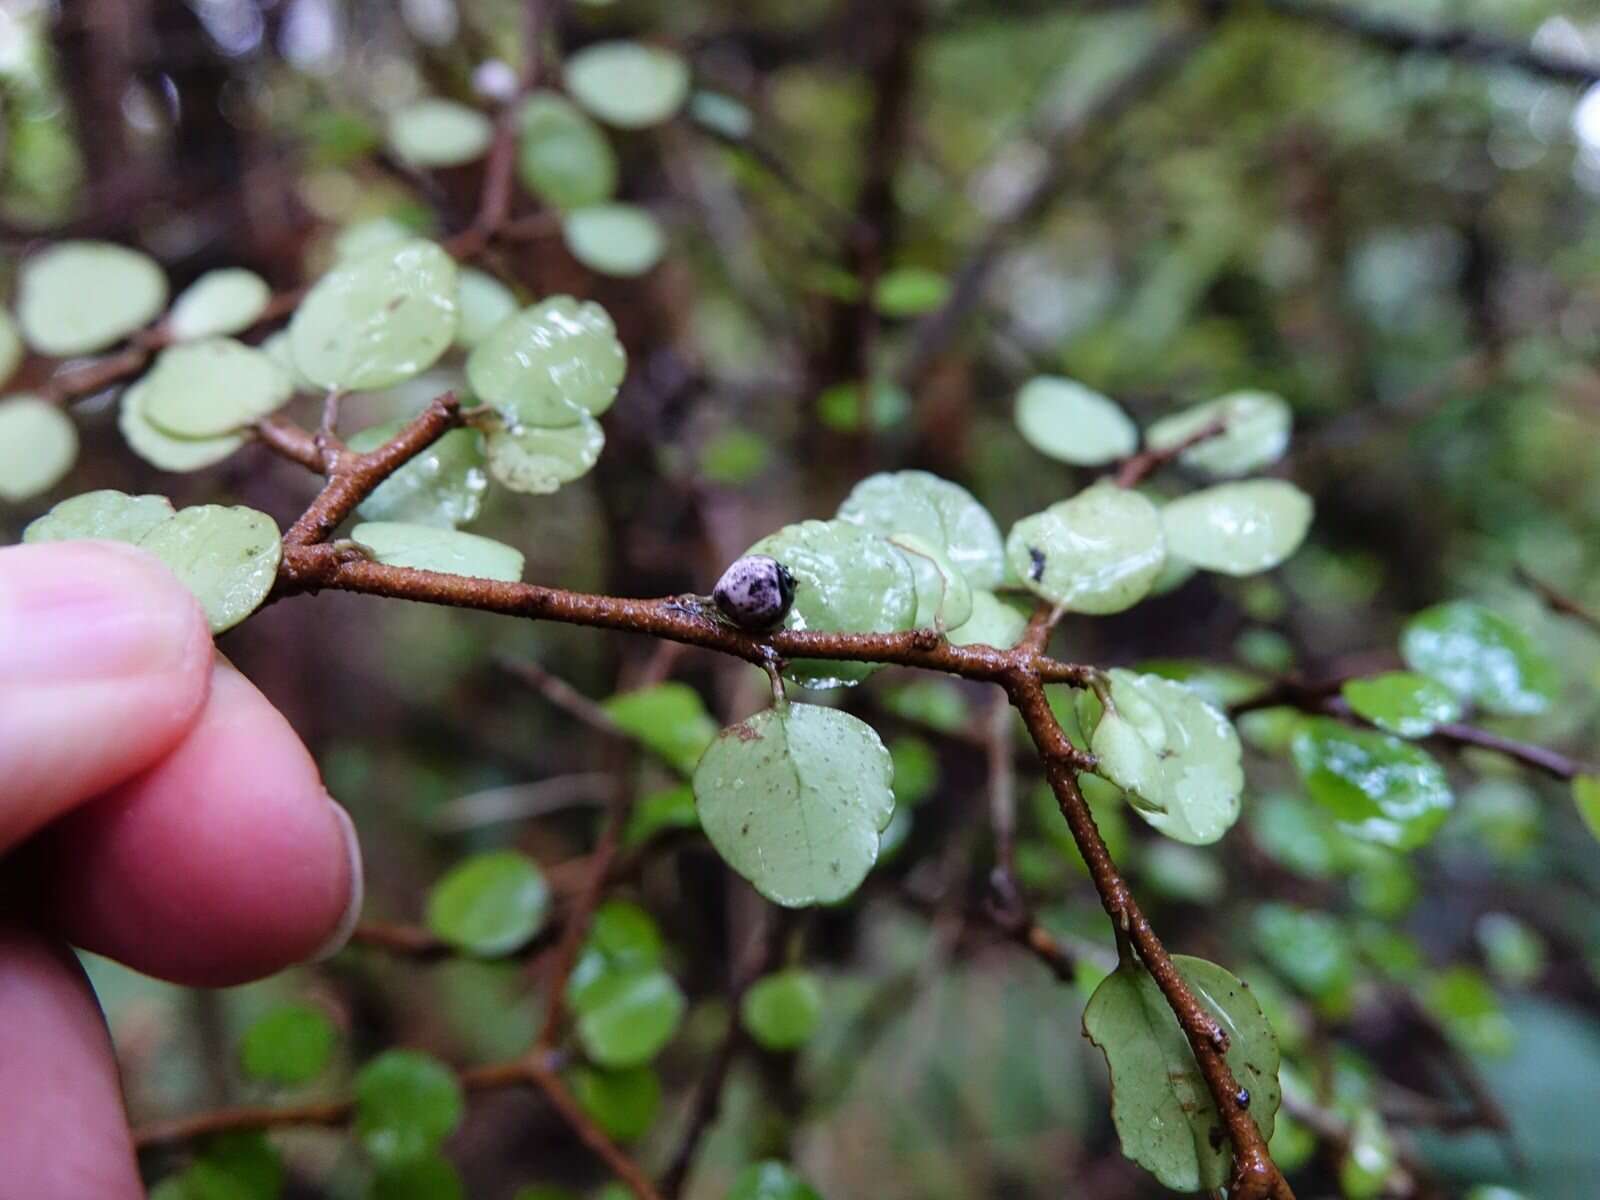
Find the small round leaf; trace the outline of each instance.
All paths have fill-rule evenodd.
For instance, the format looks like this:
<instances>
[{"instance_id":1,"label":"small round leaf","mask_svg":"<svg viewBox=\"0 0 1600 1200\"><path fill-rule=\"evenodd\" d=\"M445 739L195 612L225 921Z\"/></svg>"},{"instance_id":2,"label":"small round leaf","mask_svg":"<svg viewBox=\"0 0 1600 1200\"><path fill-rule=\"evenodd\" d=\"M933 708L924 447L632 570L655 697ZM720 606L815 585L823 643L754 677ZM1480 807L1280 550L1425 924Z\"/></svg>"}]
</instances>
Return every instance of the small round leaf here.
<instances>
[{"instance_id":1,"label":"small round leaf","mask_svg":"<svg viewBox=\"0 0 1600 1200\"><path fill-rule=\"evenodd\" d=\"M587 1056L601 1066L617 1069L635 1067L648 1063L672 1039L688 1005L676 982L664 970L656 969L608 971L583 990L584 1000L578 1011L577 1034Z\"/></svg>"},{"instance_id":2,"label":"small round leaf","mask_svg":"<svg viewBox=\"0 0 1600 1200\"><path fill-rule=\"evenodd\" d=\"M228 268L211 271L201 276L178 296L167 319L167 329L176 341L187 341L239 333L255 323L271 300L271 288L261 277L246 269Z\"/></svg>"},{"instance_id":3,"label":"small round leaf","mask_svg":"<svg viewBox=\"0 0 1600 1200\"><path fill-rule=\"evenodd\" d=\"M718 725L706 710L699 693L690 685L679 682L667 682L616 694L603 703L603 710L622 731L637 740L685 775L692 773L700 757L717 733Z\"/></svg>"},{"instance_id":4,"label":"small round leaf","mask_svg":"<svg viewBox=\"0 0 1600 1200\"><path fill-rule=\"evenodd\" d=\"M366 520L402 522L450 528L473 521L479 513L488 484L481 436L473 429L457 429L446 434L387 478L357 509ZM347 441L351 450L365 454L388 442L404 427L404 422L394 422L360 431Z\"/></svg>"},{"instance_id":5,"label":"small round leaf","mask_svg":"<svg viewBox=\"0 0 1600 1200\"><path fill-rule=\"evenodd\" d=\"M787 1164L772 1159L749 1165L736 1176L726 1196L726 1200L822 1200L821 1195Z\"/></svg>"},{"instance_id":6,"label":"small round leaf","mask_svg":"<svg viewBox=\"0 0 1600 1200\"><path fill-rule=\"evenodd\" d=\"M461 268L458 273L458 295L459 317L455 344L469 350L479 344L498 326L517 312L520 306L512 290L494 277L476 268Z\"/></svg>"},{"instance_id":7,"label":"small round leaf","mask_svg":"<svg viewBox=\"0 0 1600 1200\"><path fill-rule=\"evenodd\" d=\"M784 623L788 629L857 632L891 632L912 628L917 613L916 579L905 558L884 540L846 521L812 521L788 526L752 545L747 555L765 554L781 562L797 580L796 598ZM857 683L873 672L874 664L800 659L789 663L788 674L810 686L821 688Z\"/></svg>"},{"instance_id":8,"label":"small round leaf","mask_svg":"<svg viewBox=\"0 0 1600 1200\"><path fill-rule=\"evenodd\" d=\"M493 136L493 125L489 118L477 110L453 101L432 97L416 101L394 112L388 120L386 134L389 147L400 160L414 167L431 168L456 166L476 160L487 151Z\"/></svg>"},{"instance_id":9,"label":"small round leaf","mask_svg":"<svg viewBox=\"0 0 1600 1200\"><path fill-rule=\"evenodd\" d=\"M570 253L581 263L600 274L618 277L633 277L645 274L657 264L665 249L665 237L659 224L649 212L635 205L613 203L590 206L569 211L562 219L563 239Z\"/></svg>"},{"instance_id":10,"label":"small round leaf","mask_svg":"<svg viewBox=\"0 0 1600 1200\"><path fill-rule=\"evenodd\" d=\"M1455 802L1443 769L1427 751L1394 737L1369 730L1351 728L1329 718L1313 718L1302 722L1292 741L1293 759L1309 794L1337 817L1345 831L1356 837L1406 851L1430 841Z\"/></svg>"},{"instance_id":11,"label":"small round leaf","mask_svg":"<svg viewBox=\"0 0 1600 1200\"><path fill-rule=\"evenodd\" d=\"M28 258L21 267L17 305L17 319L27 343L40 353L60 357L85 354L104 349L147 324L163 310L168 294L166 279L159 265L147 255L112 243L64 240Z\"/></svg>"},{"instance_id":12,"label":"small round leaf","mask_svg":"<svg viewBox=\"0 0 1600 1200\"><path fill-rule=\"evenodd\" d=\"M246 1031L240 1044L240 1063L246 1075L265 1082L288 1085L303 1084L315 1078L327 1067L337 1043L337 1031L324 1012L308 1005L289 1004L276 1007L255 1021Z\"/></svg>"},{"instance_id":13,"label":"small round leaf","mask_svg":"<svg viewBox=\"0 0 1600 1200\"><path fill-rule=\"evenodd\" d=\"M1235 576L1250 575L1273 568L1292 555L1304 539L1312 518L1312 504L1308 496L1290 483L1268 478L1213 486L1172 501L1160 513L1170 553L1203 569Z\"/></svg>"},{"instance_id":14,"label":"small round leaf","mask_svg":"<svg viewBox=\"0 0 1600 1200\"><path fill-rule=\"evenodd\" d=\"M231 339L218 337L175 345L161 352L153 369L140 382L140 413L165 433L178 438L212 438L239 430L287 403L293 394L293 379L269 355Z\"/></svg>"},{"instance_id":15,"label":"small round leaf","mask_svg":"<svg viewBox=\"0 0 1600 1200\"><path fill-rule=\"evenodd\" d=\"M858 483L838 509L837 518L885 536L907 531L942 549L953 565L960 570L974 587L994 589L1004 577L1004 546L997 526L987 510L964 487L924 471L910 470L872 475Z\"/></svg>"},{"instance_id":16,"label":"small round leaf","mask_svg":"<svg viewBox=\"0 0 1600 1200\"><path fill-rule=\"evenodd\" d=\"M19 394L0 399L0 499L17 503L49 490L63 478L77 459L78 435L72 420L55 405L33 395Z\"/></svg>"},{"instance_id":17,"label":"small round leaf","mask_svg":"<svg viewBox=\"0 0 1600 1200\"><path fill-rule=\"evenodd\" d=\"M1102 465L1132 454L1138 445L1138 429L1116 402L1074 380L1053 376L1039 376L1026 383L1017 395L1014 418L1022 437L1039 452L1056 460L1082 466Z\"/></svg>"},{"instance_id":18,"label":"small round leaf","mask_svg":"<svg viewBox=\"0 0 1600 1200\"><path fill-rule=\"evenodd\" d=\"M586 412L579 412L577 423L555 428L526 425L490 429L486 441L487 460L490 474L510 490L526 494L551 494L567 483L582 477L594 467L606 442L601 424Z\"/></svg>"},{"instance_id":19,"label":"small round leaf","mask_svg":"<svg viewBox=\"0 0 1600 1200\"><path fill-rule=\"evenodd\" d=\"M882 315L893 318L911 317L932 311L944 303L950 292L950 281L939 272L919 267L901 267L884 272L877 281L873 294L874 305Z\"/></svg>"},{"instance_id":20,"label":"small round leaf","mask_svg":"<svg viewBox=\"0 0 1600 1200\"><path fill-rule=\"evenodd\" d=\"M118 420L119 430L135 454L158 469L173 472L190 472L208 467L230 456L244 444L245 438L240 434L225 434L217 437L191 438L174 436L151 422L145 411L148 389L143 379L124 389L120 402Z\"/></svg>"},{"instance_id":21,"label":"small round leaf","mask_svg":"<svg viewBox=\"0 0 1600 1200\"><path fill-rule=\"evenodd\" d=\"M184 509L148 532L138 545L162 560L195 596L204 611L213 633L221 633L241 622L265 600L275 582L281 555L279 532L271 517L250 508L205 505Z\"/></svg>"},{"instance_id":22,"label":"small round leaf","mask_svg":"<svg viewBox=\"0 0 1600 1200\"><path fill-rule=\"evenodd\" d=\"M568 1072L567 1081L580 1105L613 1139L626 1142L640 1138L649 1130L660 1110L662 1089L658 1074L647 1066L611 1071L581 1065Z\"/></svg>"},{"instance_id":23,"label":"small round leaf","mask_svg":"<svg viewBox=\"0 0 1600 1200\"><path fill-rule=\"evenodd\" d=\"M524 185L539 198L559 210L599 204L611 198L615 190L618 170L615 152L606 136L593 121L563 97L549 91L535 91L525 100L518 114L518 175Z\"/></svg>"},{"instance_id":24,"label":"small round leaf","mask_svg":"<svg viewBox=\"0 0 1600 1200\"><path fill-rule=\"evenodd\" d=\"M877 859L880 835L894 813L891 756L871 727L845 712L792 702L782 708L763 711L721 732L702 758L692 781L701 823L718 854L769 899L788 908L840 901L855 891Z\"/></svg>"},{"instance_id":25,"label":"small round leaf","mask_svg":"<svg viewBox=\"0 0 1600 1200\"><path fill-rule=\"evenodd\" d=\"M568 91L589 113L619 128L643 128L668 120L682 107L689 90L689 68L682 58L672 51L632 41L619 40L594 43L572 55L566 64L565 79Z\"/></svg>"},{"instance_id":26,"label":"small round leaf","mask_svg":"<svg viewBox=\"0 0 1600 1200\"><path fill-rule=\"evenodd\" d=\"M600 416L611 406L626 370L627 359L610 317L599 304L558 295L526 309L503 322L474 349L466 361L467 376L475 396L499 410L509 424L560 427L579 424L583 415Z\"/></svg>"},{"instance_id":27,"label":"small round leaf","mask_svg":"<svg viewBox=\"0 0 1600 1200\"><path fill-rule=\"evenodd\" d=\"M1555 665L1522 629L1492 610L1471 602L1458 601L1438 605L1417 615L1406 626L1401 638L1401 653L1408 666L1443 683L1456 694L1497 715L1525 715L1543 712L1560 694L1560 675Z\"/></svg>"},{"instance_id":28,"label":"small round leaf","mask_svg":"<svg viewBox=\"0 0 1600 1200\"><path fill-rule=\"evenodd\" d=\"M549 911L550 892L535 862L514 851L496 851L475 855L456 866L431 888L427 901L426 920L433 933L456 947L484 957L507 955L525 945L541 928Z\"/></svg>"},{"instance_id":29,"label":"small round leaf","mask_svg":"<svg viewBox=\"0 0 1600 1200\"><path fill-rule=\"evenodd\" d=\"M1119 612L1134 605L1148 593L1167 557L1160 514L1152 503L1137 493L1102 480L1071 498L1015 523L1006 540L1006 554L1012 570L1030 591L1069 611L1097 615Z\"/></svg>"},{"instance_id":30,"label":"small round leaf","mask_svg":"<svg viewBox=\"0 0 1600 1200\"><path fill-rule=\"evenodd\" d=\"M83 539L98 539L137 543L155 527L174 515L173 507L166 497L155 495L132 496L112 489L105 489L75 496L56 505L46 514L30 523L24 531L22 541L28 543Z\"/></svg>"},{"instance_id":31,"label":"small round leaf","mask_svg":"<svg viewBox=\"0 0 1600 1200\"><path fill-rule=\"evenodd\" d=\"M376 561L388 565L505 582L521 581L525 558L520 551L488 538L433 526L395 522L365 522L351 530L350 538L371 552Z\"/></svg>"},{"instance_id":32,"label":"small round leaf","mask_svg":"<svg viewBox=\"0 0 1600 1200\"><path fill-rule=\"evenodd\" d=\"M415 239L382 246L341 263L317 282L301 304L289 326L292 350L300 371L319 387L349 390L369 390L392 386L427 369L447 350L455 335L458 318L456 264L440 246L425 240Z\"/></svg>"},{"instance_id":33,"label":"small round leaf","mask_svg":"<svg viewBox=\"0 0 1600 1200\"><path fill-rule=\"evenodd\" d=\"M822 989L820 981L814 973L796 967L767 975L750 987L741 1001L741 1021L756 1041L769 1050L786 1051L797 1049L811 1039L820 1021L822 1010Z\"/></svg>"},{"instance_id":34,"label":"small round leaf","mask_svg":"<svg viewBox=\"0 0 1600 1200\"><path fill-rule=\"evenodd\" d=\"M365 1065L355 1077L355 1132L368 1153L383 1164L409 1163L431 1154L458 1125L465 1109L461 1089L454 1072L429 1055L409 1050L389 1050Z\"/></svg>"},{"instance_id":35,"label":"small round leaf","mask_svg":"<svg viewBox=\"0 0 1600 1200\"><path fill-rule=\"evenodd\" d=\"M1148 448L1164 452L1217 425L1223 431L1200 440L1179 455L1179 463L1214 477L1229 478L1249 474L1280 459L1288 446L1292 421L1290 409L1280 396L1260 391L1240 391L1177 412L1152 424L1145 434Z\"/></svg>"},{"instance_id":36,"label":"small round leaf","mask_svg":"<svg viewBox=\"0 0 1600 1200\"><path fill-rule=\"evenodd\" d=\"M1440 724L1456 720L1461 712L1460 704L1448 689L1432 678L1411 672L1394 671L1363 679L1350 680L1342 685L1341 694L1353 711L1387 732L1411 739L1429 736Z\"/></svg>"}]
</instances>

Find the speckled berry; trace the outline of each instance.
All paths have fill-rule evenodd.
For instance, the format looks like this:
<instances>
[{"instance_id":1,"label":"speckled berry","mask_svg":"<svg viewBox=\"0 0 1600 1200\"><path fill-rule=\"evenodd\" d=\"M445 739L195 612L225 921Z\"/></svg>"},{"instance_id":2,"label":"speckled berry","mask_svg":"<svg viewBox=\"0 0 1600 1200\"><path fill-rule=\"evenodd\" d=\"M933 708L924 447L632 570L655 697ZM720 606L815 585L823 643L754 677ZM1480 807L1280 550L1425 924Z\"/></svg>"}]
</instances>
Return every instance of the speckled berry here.
<instances>
[{"instance_id":1,"label":"speckled berry","mask_svg":"<svg viewBox=\"0 0 1600 1200\"><path fill-rule=\"evenodd\" d=\"M788 614L794 599L796 583L794 576L777 560L765 555L746 555L730 565L715 586L713 596L716 606L729 621L743 629L754 632L769 630L781 623Z\"/></svg>"}]
</instances>

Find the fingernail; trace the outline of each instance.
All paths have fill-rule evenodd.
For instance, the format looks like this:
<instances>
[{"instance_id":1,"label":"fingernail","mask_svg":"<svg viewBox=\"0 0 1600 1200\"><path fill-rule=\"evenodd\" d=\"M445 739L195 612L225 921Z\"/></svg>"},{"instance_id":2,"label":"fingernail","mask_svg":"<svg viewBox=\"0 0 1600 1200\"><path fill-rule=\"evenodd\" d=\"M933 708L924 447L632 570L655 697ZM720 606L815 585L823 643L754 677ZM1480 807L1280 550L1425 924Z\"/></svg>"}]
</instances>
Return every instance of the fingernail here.
<instances>
[{"instance_id":1,"label":"fingernail","mask_svg":"<svg viewBox=\"0 0 1600 1200\"><path fill-rule=\"evenodd\" d=\"M330 797L329 801L339 825L345 845L348 866L350 891L347 906L333 930L312 957L311 962L320 962L332 957L347 945L361 916L364 900L364 871L357 832L347 811Z\"/></svg>"},{"instance_id":2,"label":"fingernail","mask_svg":"<svg viewBox=\"0 0 1600 1200\"><path fill-rule=\"evenodd\" d=\"M10 547L0 553L0 678L40 685L135 677L185 666L193 655L208 650L194 599L156 560L130 546L104 542L63 543Z\"/></svg>"}]
</instances>

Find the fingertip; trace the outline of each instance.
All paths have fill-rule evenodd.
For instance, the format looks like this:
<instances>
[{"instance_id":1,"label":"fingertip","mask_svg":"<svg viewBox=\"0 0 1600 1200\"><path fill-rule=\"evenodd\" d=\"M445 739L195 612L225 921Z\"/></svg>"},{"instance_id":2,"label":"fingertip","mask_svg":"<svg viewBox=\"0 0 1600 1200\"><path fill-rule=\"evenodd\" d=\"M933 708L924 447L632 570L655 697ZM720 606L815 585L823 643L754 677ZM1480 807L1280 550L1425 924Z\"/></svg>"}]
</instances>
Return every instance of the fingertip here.
<instances>
[{"instance_id":1,"label":"fingertip","mask_svg":"<svg viewBox=\"0 0 1600 1200\"><path fill-rule=\"evenodd\" d=\"M264 976L315 957L347 939L361 900L359 856L348 819L324 790L313 760L279 713L231 665L218 661L205 710L184 743L150 771L68 816L42 840L57 931L74 943L116 959L143 972L192 986L228 986Z\"/></svg>"}]
</instances>

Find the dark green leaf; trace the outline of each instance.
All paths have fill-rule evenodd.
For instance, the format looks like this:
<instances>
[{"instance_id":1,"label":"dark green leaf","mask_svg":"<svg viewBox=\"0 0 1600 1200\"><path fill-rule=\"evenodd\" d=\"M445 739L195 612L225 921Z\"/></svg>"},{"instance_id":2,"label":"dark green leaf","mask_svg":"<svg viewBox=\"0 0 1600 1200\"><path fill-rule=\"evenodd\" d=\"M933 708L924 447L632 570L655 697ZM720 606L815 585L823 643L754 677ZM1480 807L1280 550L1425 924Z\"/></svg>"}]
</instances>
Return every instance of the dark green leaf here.
<instances>
[{"instance_id":1,"label":"dark green leaf","mask_svg":"<svg viewBox=\"0 0 1600 1200\"><path fill-rule=\"evenodd\" d=\"M771 974L758 981L746 992L741 1004L741 1020L756 1041L769 1050L782 1051L794 1050L807 1042L815 1031L822 1012L822 985L816 975L806 970L791 968Z\"/></svg>"},{"instance_id":2,"label":"dark green leaf","mask_svg":"<svg viewBox=\"0 0 1600 1200\"><path fill-rule=\"evenodd\" d=\"M1455 802L1445 774L1438 762L1423 749L1380 732L1351 728L1329 718L1311 718L1300 725L1292 744L1295 763L1309 794L1333 813L1347 832L1362 839L1405 850L1414 849L1432 839Z\"/></svg>"},{"instance_id":3,"label":"dark green leaf","mask_svg":"<svg viewBox=\"0 0 1600 1200\"><path fill-rule=\"evenodd\" d=\"M1492 610L1471 602L1459 601L1438 605L1417 615L1407 625L1401 639L1401 652L1410 668L1439 680L1454 692L1490 712L1503 715L1519 715L1543 712L1560 692L1559 671L1522 629Z\"/></svg>"},{"instance_id":4,"label":"dark green leaf","mask_svg":"<svg viewBox=\"0 0 1600 1200\"><path fill-rule=\"evenodd\" d=\"M385 1164L409 1163L430 1156L459 1123L465 1106L457 1077L444 1065L427 1054L406 1050L389 1050L368 1063L355 1077L355 1132L364 1147L376 1159Z\"/></svg>"},{"instance_id":5,"label":"dark green leaf","mask_svg":"<svg viewBox=\"0 0 1600 1200\"><path fill-rule=\"evenodd\" d=\"M306 1005L290 1004L274 1008L253 1023L244 1034L240 1047L241 1066L248 1076L268 1082L292 1085L311 1081L326 1068L337 1042L337 1032L328 1017L319 1009Z\"/></svg>"},{"instance_id":6,"label":"dark green leaf","mask_svg":"<svg viewBox=\"0 0 1600 1200\"><path fill-rule=\"evenodd\" d=\"M718 726L707 712L698 692L685 683L667 682L611 696L602 706L615 724L687 776L692 774L701 756L716 734Z\"/></svg>"},{"instance_id":7,"label":"dark green leaf","mask_svg":"<svg viewBox=\"0 0 1600 1200\"><path fill-rule=\"evenodd\" d=\"M1395 671L1367 678L1347 681L1341 688L1341 694L1353 711L1388 732L1406 738L1420 738L1431 734L1440 724L1453 721L1460 715L1460 706L1453 694L1436 680L1416 673Z\"/></svg>"}]
</instances>

